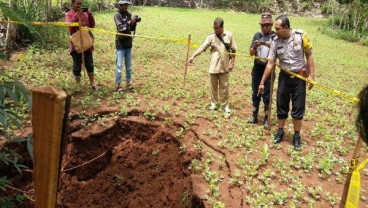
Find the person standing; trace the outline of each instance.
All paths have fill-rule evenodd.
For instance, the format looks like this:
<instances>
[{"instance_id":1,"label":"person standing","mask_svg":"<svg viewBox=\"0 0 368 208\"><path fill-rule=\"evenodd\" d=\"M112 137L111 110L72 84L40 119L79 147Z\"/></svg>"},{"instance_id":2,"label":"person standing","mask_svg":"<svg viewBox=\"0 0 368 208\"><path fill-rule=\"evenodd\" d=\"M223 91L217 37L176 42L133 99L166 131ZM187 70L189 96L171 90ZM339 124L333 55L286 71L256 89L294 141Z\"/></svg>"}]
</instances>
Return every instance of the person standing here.
<instances>
[{"instance_id":1,"label":"person standing","mask_svg":"<svg viewBox=\"0 0 368 208\"><path fill-rule=\"evenodd\" d=\"M361 137L365 142L368 146L368 85L366 85L360 92L358 97L360 101L358 104L358 114L356 120L356 126L359 133Z\"/></svg>"},{"instance_id":2,"label":"person standing","mask_svg":"<svg viewBox=\"0 0 368 208\"><path fill-rule=\"evenodd\" d=\"M208 110L214 110L218 109L218 105L224 108L224 112L225 112L227 116L230 116L231 111L229 107L229 82L230 72L233 70L235 62L235 54L228 54L231 53L236 53L237 46L235 42L234 38L231 32L224 30L224 23L223 19L218 17L214 20L213 29L214 27L214 32L210 34L199 48L195 52L188 61L189 63L193 63L194 58L210 48L211 58L210 63L209 72L211 95L211 104Z\"/></svg>"},{"instance_id":3,"label":"person standing","mask_svg":"<svg viewBox=\"0 0 368 208\"><path fill-rule=\"evenodd\" d=\"M86 27L95 28L95 21L93 16L90 10L83 11L82 4L82 0L71 0L72 7L73 9L66 13L65 18L68 23L74 22L78 22L81 16L81 22L82 26ZM80 84L81 71L82 67L82 53L78 53L75 48L72 42L69 40L69 48L70 54L73 59L73 74L78 85ZM84 59L85 67L87 71L91 86L92 90L96 89L94 78L94 70L93 57L92 53L94 50L93 46L85 51L84 52ZM70 35L72 35L79 30L79 27L73 27L69 26Z\"/></svg>"},{"instance_id":4,"label":"person standing","mask_svg":"<svg viewBox=\"0 0 368 208\"><path fill-rule=\"evenodd\" d=\"M129 92L134 92L134 88L133 88L131 79L132 69L132 48L133 38L130 36L125 36L117 35L115 40L116 46L116 65L115 76L116 88L118 92L122 92L123 90L121 86L122 78L121 79L122 69L122 65L123 59L125 64L126 78L126 90L131 91ZM135 31L136 25L136 19L132 17L132 13L128 12L128 8L131 3L129 0L120 0L118 3L119 9L118 7L118 12L114 15L114 19L118 33L122 33L124 34L131 35L131 31Z\"/></svg>"},{"instance_id":5,"label":"person standing","mask_svg":"<svg viewBox=\"0 0 368 208\"><path fill-rule=\"evenodd\" d=\"M252 40L249 52L251 56L256 56L252 70L252 116L249 120L248 123L254 124L258 122L258 118L259 106L262 98L263 98L264 108L264 127L268 130L268 113L270 98L270 90L271 80L269 76L264 83L264 93L260 96L257 95L258 91L258 87L260 83L265 70L267 64L267 60L271 44L275 36L275 32L272 29L273 22L271 13L262 13L260 22L261 32L256 32Z\"/></svg>"},{"instance_id":6,"label":"person standing","mask_svg":"<svg viewBox=\"0 0 368 208\"><path fill-rule=\"evenodd\" d=\"M290 23L288 17L284 15L280 15L276 20L274 25L277 36L271 45L270 52L268 58L269 59L258 90L258 94L264 93L265 83L275 65L276 59L278 57L281 68L302 75L306 72L309 80L314 80L314 61L312 53L312 46L306 33L300 30L295 30L290 27ZM274 143L280 143L283 139L284 133L283 129L290 109L289 104L291 98L292 104L291 115L293 119L294 130L293 143L295 149L300 151L301 145L301 139L300 132L302 124L302 120L305 112L306 94L306 82L280 70L277 93L277 105L278 131L274 138ZM308 90L312 89L313 85L309 84ZM305 62L304 56L307 58Z\"/></svg>"}]
</instances>

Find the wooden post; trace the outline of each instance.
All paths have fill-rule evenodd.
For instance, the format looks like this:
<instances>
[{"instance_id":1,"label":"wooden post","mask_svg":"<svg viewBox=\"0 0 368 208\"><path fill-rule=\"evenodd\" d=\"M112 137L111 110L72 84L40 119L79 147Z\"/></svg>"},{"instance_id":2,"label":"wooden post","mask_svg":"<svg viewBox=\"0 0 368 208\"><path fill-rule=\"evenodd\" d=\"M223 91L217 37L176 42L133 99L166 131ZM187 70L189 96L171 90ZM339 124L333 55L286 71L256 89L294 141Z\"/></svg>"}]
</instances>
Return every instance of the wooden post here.
<instances>
[{"instance_id":1,"label":"wooden post","mask_svg":"<svg viewBox=\"0 0 368 208\"><path fill-rule=\"evenodd\" d=\"M68 99L67 95L63 90L50 87L39 87L32 90L32 121L34 149L33 151L34 157L34 171L33 176L35 192L35 208L51 208L56 206L56 201L57 187L60 168L60 156L63 131L63 125L65 129L64 119L69 115L66 111L66 102Z\"/></svg>"},{"instance_id":2,"label":"wooden post","mask_svg":"<svg viewBox=\"0 0 368 208\"><path fill-rule=\"evenodd\" d=\"M346 179L342 196L340 201L339 208L344 208L345 206L347 197L352 173L357 166L358 165L358 161L359 155L363 141L363 136L362 138L361 134L356 144L353 154L350 164L349 168L349 172Z\"/></svg>"},{"instance_id":3,"label":"wooden post","mask_svg":"<svg viewBox=\"0 0 368 208\"><path fill-rule=\"evenodd\" d=\"M80 43L82 50L82 69L84 77L85 91L87 91L87 85L88 87L86 75L87 74L86 71L87 69L85 67L85 63L83 47L83 43L82 28L81 29L82 25L82 15L80 11L78 11L78 19L80 34Z\"/></svg>"},{"instance_id":4,"label":"wooden post","mask_svg":"<svg viewBox=\"0 0 368 208\"><path fill-rule=\"evenodd\" d=\"M188 63L189 54L191 42L191 36L189 33L187 41L187 46L186 57L184 71L184 88L186 83L186 78Z\"/></svg>"},{"instance_id":5,"label":"wooden post","mask_svg":"<svg viewBox=\"0 0 368 208\"><path fill-rule=\"evenodd\" d=\"M270 93L269 103L268 116L267 118L268 122L268 130L272 129L271 128L271 115L272 111L273 95L274 84L275 74L275 67L274 67L271 72L271 76Z\"/></svg>"}]
</instances>

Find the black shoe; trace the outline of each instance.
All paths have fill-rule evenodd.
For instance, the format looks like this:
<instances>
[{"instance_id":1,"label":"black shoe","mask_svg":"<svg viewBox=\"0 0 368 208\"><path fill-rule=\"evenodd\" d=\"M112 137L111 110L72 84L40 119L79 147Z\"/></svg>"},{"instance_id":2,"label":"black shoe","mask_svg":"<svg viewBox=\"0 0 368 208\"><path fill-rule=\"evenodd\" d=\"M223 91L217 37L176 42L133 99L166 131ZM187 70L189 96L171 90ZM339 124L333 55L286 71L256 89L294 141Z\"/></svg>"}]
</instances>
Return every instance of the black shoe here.
<instances>
[{"instance_id":1,"label":"black shoe","mask_svg":"<svg viewBox=\"0 0 368 208\"><path fill-rule=\"evenodd\" d=\"M275 135L274 142L276 144L280 143L283 139L284 133L283 131L277 131L279 132Z\"/></svg>"},{"instance_id":2,"label":"black shoe","mask_svg":"<svg viewBox=\"0 0 368 208\"><path fill-rule=\"evenodd\" d=\"M300 150L301 148L301 143L300 138L301 140L300 135L296 136L294 135L293 141L294 149L296 150Z\"/></svg>"},{"instance_id":3,"label":"black shoe","mask_svg":"<svg viewBox=\"0 0 368 208\"><path fill-rule=\"evenodd\" d=\"M129 84L130 85L126 85L126 89L128 92L135 93L135 90L133 86Z\"/></svg>"},{"instance_id":4,"label":"black shoe","mask_svg":"<svg viewBox=\"0 0 368 208\"><path fill-rule=\"evenodd\" d=\"M248 120L248 122L246 123L254 124L258 122L258 121L257 117L253 116Z\"/></svg>"},{"instance_id":5,"label":"black shoe","mask_svg":"<svg viewBox=\"0 0 368 208\"><path fill-rule=\"evenodd\" d=\"M265 116L264 123L264 128L267 129L269 128L268 124L268 120Z\"/></svg>"}]
</instances>

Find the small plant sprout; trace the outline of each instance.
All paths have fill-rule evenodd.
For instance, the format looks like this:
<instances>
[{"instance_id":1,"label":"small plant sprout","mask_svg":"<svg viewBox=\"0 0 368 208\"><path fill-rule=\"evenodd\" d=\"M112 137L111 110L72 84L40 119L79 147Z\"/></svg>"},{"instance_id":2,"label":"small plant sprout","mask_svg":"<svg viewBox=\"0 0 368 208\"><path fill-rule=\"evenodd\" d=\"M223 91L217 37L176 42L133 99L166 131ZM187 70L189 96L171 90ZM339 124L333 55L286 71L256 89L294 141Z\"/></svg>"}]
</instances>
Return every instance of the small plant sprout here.
<instances>
[{"instance_id":1,"label":"small plant sprout","mask_svg":"<svg viewBox=\"0 0 368 208\"><path fill-rule=\"evenodd\" d=\"M160 151L159 150L155 150L152 152L152 156L153 155L156 160L158 156Z\"/></svg>"},{"instance_id":2,"label":"small plant sprout","mask_svg":"<svg viewBox=\"0 0 368 208\"><path fill-rule=\"evenodd\" d=\"M262 148L262 159L264 163L267 163L268 162L268 158L270 153L269 152L268 145L266 144L264 144Z\"/></svg>"},{"instance_id":3,"label":"small plant sprout","mask_svg":"<svg viewBox=\"0 0 368 208\"><path fill-rule=\"evenodd\" d=\"M185 153L186 149L186 145L185 144L179 147L179 153L181 154Z\"/></svg>"},{"instance_id":4,"label":"small plant sprout","mask_svg":"<svg viewBox=\"0 0 368 208\"><path fill-rule=\"evenodd\" d=\"M116 186L121 186L121 185L123 181L123 176L121 175L115 175L114 180Z\"/></svg>"}]
</instances>

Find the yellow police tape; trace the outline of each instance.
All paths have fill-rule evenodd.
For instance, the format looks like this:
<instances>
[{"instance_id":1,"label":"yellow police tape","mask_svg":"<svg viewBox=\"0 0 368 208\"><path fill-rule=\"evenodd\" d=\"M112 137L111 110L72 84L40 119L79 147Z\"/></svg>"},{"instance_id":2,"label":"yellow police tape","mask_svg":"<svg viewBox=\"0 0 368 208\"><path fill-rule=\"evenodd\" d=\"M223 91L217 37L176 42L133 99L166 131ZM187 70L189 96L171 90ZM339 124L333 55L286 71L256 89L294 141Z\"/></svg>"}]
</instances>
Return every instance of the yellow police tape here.
<instances>
[{"instance_id":1,"label":"yellow police tape","mask_svg":"<svg viewBox=\"0 0 368 208\"><path fill-rule=\"evenodd\" d=\"M278 64L276 64L280 69L281 70L293 76L303 80L320 88L326 91L339 96L353 102L360 102L360 100L358 98L350 96L340 91L334 89L322 84L312 80L310 80L298 74L291 72L290 70L284 69ZM268 61L268 58L259 58L261 57L246 55L248 54L235 53L220 51L220 53L223 53L231 55L241 56L250 57L254 59L264 60Z\"/></svg>"},{"instance_id":2,"label":"yellow police tape","mask_svg":"<svg viewBox=\"0 0 368 208\"><path fill-rule=\"evenodd\" d=\"M283 71L293 76L303 80L320 88L331 93L339 96L348 100L355 102L360 102L360 100L358 98L350 96L342 92L326 86L326 85L321 84L317 82L306 78L300 75L290 71L282 68L281 66L277 64L278 67Z\"/></svg>"},{"instance_id":3,"label":"yellow police tape","mask_svg":"<svg viewBox=\"0 0 368 208\"><path fill-rule=\"evenodd\" d=\"M173 42L186 43L186 44L190 43L190 46L194 48L198 48L199 46L198 44L192 43L187 39L175 39L165 38L146 36L126 34L108 31L107 30L92 28L85 27L81 27L82 30L86 30L95 32L115 35L122 36L136 37L154 40L166 41ZM280 69L289 74L303 80L320 88L326 91L339 96L348 100L355 102L359 102L359 98L352 97L342 92L326 86L315 81L306 78L302 76L285 69L283 69L278 65L277 65ZM0 23L26 24L29 24L39 26L79 26L78 22L71 23L61 22L27 22L7 21L0 21ZM220 53L224 53L237 56L242 56L249 57L254 59L269 60L266 58L261 58L240 53L235 53L220 51Z\"/></svg>"},{"instance_id":4,"label":"yellow police tape","mask_svg":"<svg viewBox=\"0 0 368 208\"><path fill-rule=\"evenodd\" d=\"M127 34L114 32L109 31L101 29L98 29L86 27L81 27L82 30L86 30L99 33L111 34L120 36L135 37L143 38L147 39L156 40L164 41L175 42L179 42L188 43L188 39L176 39L164 38L148 36L136 35Z\"/></svg>"},{"instance_id":5,"label":"yellow police tape","mask_svg":"<svg viewBox=\"0 0 368 208\"><path fill-rule=\"evenodd\" d=\"M352 173L350 182L349 187L345 208L354 208L358 207L359 202L360 198L360 175L359 171L364 168L367 162L368 162L368 158L366 158L363 162L356 167Z\"/></svg>"},{"instance_id":6,"label":"yellow police tape","mask_svg":"<svg viewBox=\"0 0 368 208\"><path fill-rule=\"evenodd\" d=\"M4 23L19 24L33 25L38 26L64 26L62 27L69 26L79 26L78 22L69 23L65 22L27 22L11 21L0 21L0 23Z\"/></svg>"}]
</instances>

